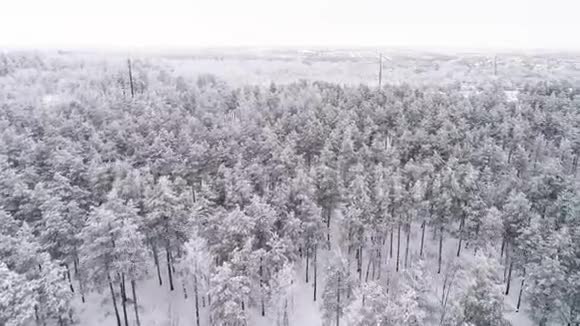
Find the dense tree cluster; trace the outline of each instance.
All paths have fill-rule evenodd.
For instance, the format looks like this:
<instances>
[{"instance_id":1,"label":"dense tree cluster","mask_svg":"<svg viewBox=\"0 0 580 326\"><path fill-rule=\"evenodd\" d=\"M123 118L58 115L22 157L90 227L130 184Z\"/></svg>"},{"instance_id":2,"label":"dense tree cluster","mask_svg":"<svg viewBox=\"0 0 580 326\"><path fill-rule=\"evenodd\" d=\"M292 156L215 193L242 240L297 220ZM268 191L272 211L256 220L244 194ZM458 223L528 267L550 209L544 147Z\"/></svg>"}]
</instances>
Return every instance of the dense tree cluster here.
<instances>
[{"instance_id":1,"label":"dense tree cluster","mask_svg":"<svg viewBox=\"0 0 580 326\"><path fill-rule=\"evenodd\" d=\"M290 291L299 278L312 285L312 299L319 303L326 325L504 325L503 299L516 277L521 283L517 308L524 307L542 326L553 320L569 324L580 321L580 201L577 174L580 149L580 90L562 82L521 86L518 101L508 101L500 85L487 85L467 97L458 86L385 86L381 90L316 82L234 88L210 75L191 80L173 77L169 72L134 63L136 92L131 96L125 74L103 71L92 77L73 67L65 72L51 70L49 61L30 78L25 67L0 76L0 325L53 322L65 325L76 322L70 301L94 292L107 293L119 326L134 320L139 324L139 281L153 277L162 285L194 298L198 326L202 323L199 310L206 309L211 325L249 326L250 308L277 319L277 324L287 326ZM444 243L455 242L454 256L477 254L477 263L467 266L443 254ZM431 293L429 279L442 279L443 293ZM434 257L427 252L428 245L436 246Z\"/></svg>"}]
</instances>

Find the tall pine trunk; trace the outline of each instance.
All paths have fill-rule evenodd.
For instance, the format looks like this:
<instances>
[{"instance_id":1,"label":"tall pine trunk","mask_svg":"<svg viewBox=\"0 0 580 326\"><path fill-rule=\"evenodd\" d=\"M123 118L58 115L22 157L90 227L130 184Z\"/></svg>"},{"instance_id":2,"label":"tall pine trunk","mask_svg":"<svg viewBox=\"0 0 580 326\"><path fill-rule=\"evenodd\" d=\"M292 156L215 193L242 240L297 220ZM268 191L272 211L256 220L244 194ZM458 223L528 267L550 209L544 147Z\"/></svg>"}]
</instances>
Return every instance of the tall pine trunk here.
<instances>
[{"instance_id":1,"label":"tall pine trunk","mask_svg":"<svg viewBox=\"0 0 580 326\"><path fill-rule=\"evenodd\" d=\"M522 296L525 283L525 268L524 270L524 274L521 281L520 291L519 291L517 303L516 308L516 312L519 312L519 308L520 310Z\"/></svg>"},{"instance_id":2,"label":"tall pine trunk","mask_svg":"<svg viewBox=\"0 0 580 326\"><path fill-rule=\"evenodd\" d=\"M506 240L505 235L502 239L501 247L500 252L500 261L501 263L503 258L505 246L506 244Z\"/></svg>"},{"instance_id":3,"label":"tall pine trunk","mask_svg":"<svg viewBox=\"0 0 580 326\"><path fill-rule=\"evenodd\" d=\"M134 97L134 87L132 73L131 65L131 61L132 60L128 59L128 70L130 85L131 97Z\"/></svg>"},{"instance_id":4,"label":"tall pine trunk","mask_svg":"<svg viewBox=\"0 0 580 326\"><path fill-rule=\"evenodd\" d=\"M374 258L373 255L373 251L371 250L368 251L370 252L368 260L367 265L365 276L365 282L368 282L369 275L370 269L371 264Z\"/></svg>"},{"instance_id":5,"label":"tall pine trunk","mask_svg":"<svg viewBox=\"0 0 580 326\"><path fill-rule=\"evenodd\" d=\"M378 255L377 278L378 279L380 280L381 279L382 261L382 248L379 248L378 251Z\"/></svg>"},{"instance_id":6,"label":"tall pine trunk","mask_svg":"<svg viewBox=\"0 0 580 326\"><path fill-rule=\"evenodd\" d=\"M511 278L513 266L513 261L510 261L509 266L509 268L507 282L505 295L509 295L510 288L511 282Z\"/></svg>"},{"instance_id":7,"label":"tall pine trunk","mask_svg":"<svg viewBox=\"0 0 580 326\"><path fill-rule=\"evenodd\" d=\"M438 228L434 227L432 229L432 239L434 242L437 238L437 229Z\"/></svg>"},{"instance_id":8,"label":"tall pine trunk","mask_svg":"<svg viewBox=\"0 0 580 326\"><path fill-rule=\"evenodd\" d=\"M420 256L422 259L423 255L424 239L425 236L426 222L424 219L421 226L422 231L420 247Z\"/></svg>"},{"instance_id":9,"label":"tall pine trunk","mask_svg":"<svg viewBox=\"0 0 580 326\"><path fill-rule=\"evenodd\" d=\"M162 279L160 269L160 265L159 258L158 254L157 247L154 243L151 243L152 250L153 254L154 262L156 266L157 275L158 277L159 285L162 286Z\"/></svg>"},{"instance_id":10,"label":"tall pine trunk","mask_svg":"<svg viewBox=\"0 0 580 326\"><path fill-rule=\"evenodd\" d=\"M308 283L309 281L309 250L307 246L305 250L306 262L306 277L305 282Z\"/></svg>"},{"instance_id":11,"label":"tall pine trunk","mask_svg":"<svg viewBox=\"0 0 580 326\"><path fill-rule=\"evenodd\" d=\"M283 315L283 319L282 326L289 326L288 306L288 301L286 298L285 302Z\"/></svg>"},{"instance_id":12,"label":"tall pine trunk","mask_svg":"<svg viewBox=\"0 0 580 326\"><path fill-rule=\"evenodd\" d=\"M411 224L409 223L407 226L406 242L405 255L404 267L407 268L408 268L409 247L410 243Z\"/></svg>"},{"instance_id":13,"label":"tall pine trunk","mask_svg":"<svg viewBox=\"0 0 580 326\"><path fill-rule=\"evenodd\" d=\"M40 325L40 318L38 312L38 305L36 305L34 306L35 314L35 321L36 325Z\"/></svg>"},{"instance_id":14,"label":"tall pine trunk","mask_svg":"<svg viewBox=\"0 0 580 326\"><path fill-rule=\"evenodd\" d=\"M462 215L462 218L460 223L459 232L459 241L457 251L457 257L461 256L460 255L462 244L463 236L463 232L465 221L465 215Z\"/></svg>"},{"instance_id":15,"label":"tall pine trunk","mask_svg":"<svg viewBox=\"0 0 580 326\"><path fill-rule=\"evenodd\" d=\"M72 293L76 292L75 291L74 289L70 271L69 266L68 264L64 264L66 269L66 276L69 283L69 286Z\"/></svg>"},{"instance_id":16,"label":"tall pine trunk","mask_svg":"<svg viewBox=\"0 0 580 326\"><path fill-rule=\"evenodd\" d=\"M260 281L261 301L261 316L264 317L265 315L265 308L263 284L263 260L261 256L260 258L260 268L259 266Z\"/></svg>"},{"instance_id":17,"label":"tall pine trunk","mask_svg":"<svg viewBox=\"0 0 580 326\"><path fill-rule=\"evenodd\" d=\"M184 295L184 299L187 300L188 298L188 294L185 280L182 279L182 287Z\"/></svg>"},{"instance_id":18,"label":"tall pine trunk","mask_svg":"<svg viewBox=\"0 0 580 326\"><path fill-rule=\"evenodd\" d=\"M393 229L394 228L391 224L390 237L390 253L389 255L392 260L393 257L393 232L394 234Z\"/></svg>"},{"instance_id":19,"label":"tall pine trunk","mask_svg":"<svg viewBox=\"0 0 580 326\"><path fill-rule=\"evenodd\" d=\"M138 310L138 302L137 300L135 280L132 279L131 282L132 290L133 302L135 315L137 326L141 326L140 321Z\"/></svg>"},{"instance_id":20,"label":"tall pine trunk","mask_svg":"<svg viewBox=\"0 0 580 326\"><path fill-rule=\"evenodd\" d=\"M117 326L121 326L121 321L117 305L116 300L115 291L114 293L113 285L111 279L109 275L107 275L110 291L112 299L113 307L114 305L114 310L117 322Z\"/></svg>"},{"instance_id":21,"label":"tall pine trunk","mask_svg":"<svg viewBox=\"0 0 580 326\"><path fill-rule=\"evenodd\" d=\"M199 305L198 285L197 273L196 271L194 274L194 286L195 304L195 308L196 322L196 326L200 326L200 322Z\"/></svg>"},{"instance_id":22,"label":"tall pine trunk","mask_svg":"<svg viewBox=\"0 0 580 326\"><path fill-rule=\"evenodd\" d=\"M170 287L170 291L172 291L174 290L172 270L171 261L171 255L169 247L169 243L168 242L166 249L166 253L167 267L169 282Z\"/></svg>"},{"instance_id":23,"label":"tall pine trunk","mask_svg":"<svg viewBox=\"0 0 580 326\"><path fill-rule=\"evenodd\" d=\"M380 265L380 245L375 251L373 257L374 257L372 266L373 266L372 270L372 274L371 279L374 280L375 280L376 270L378 267L378 262Z\"/></svg>"},{"instance_id":24,"label":"tall pine trunk","mask_svg":"<svg viewBox=\"0 0 580 326\"><path fill-rule=\"evenodd\" d=\"M362 281L362 268L363 262L363 248L361 244L359 251L358 263L357 267L357 271L359 274L359 282Z\"/></svg>"},{"instance_id":25,"label":"tall pine trunk","mask_svg":"<svg viewBox=\"0 0 580 326\"><path fill-rule=\"evenodd\" d=\"M313 284L314 288L313 293L313 300L316 301L317 299L317 247L315 244L314 249L314 280Z\"/></svg>"},{"instance_id":26,"label":"tall pine trunk","mask_svg":"<svg viewBox=\"0 0 580 326\"><path fill-rule=\"evenodd\" d=\"M337 299L336 318L336 326L339 326L340 320L340 294L341 282L340 275L338 275L337 284Z\"/></svg>"},{"instance_id":27,"label":"tall pine trunk","mask_svg":"<svg viewBox=\"0 0 580 326\"><path fill-rule=\"evenodd\" d=\"M127 300L125 286L125 280L123 272L121 275L120 289L122 304L123 313L124 317L125 326L128 326L128 318L126 306Z\"/></svg>"},{"instance_id":28,"label":"tall pine trunk","mask_svg":"<svg viewBox=\"0 0 580 326\"><path fill-rule=\"evenodd\" d=\"M509 268L509 264L507 263L511 262L509 248L510 250L510 244L507 240L506 242L505 255L505 265L503 277L504 277L504 282L506 281L506 277L508 273Z\"/></svg>"},{"instance_id":29,"label":"tall pine trunk","mask_svg":"<svg viewBox=\"0 0 580 326\"><path fill-rule=\"evenodd\" d=\"M327 219L326 217L327 223L327 245L329 250L331 249L330 234L330 228L331 214L331 210L332 209L328 208L326 210Z\"/></svg>"},{"instance_id":30,"label":"tall pine trunk","mask_svg":"<svg viewBox=\"0 0 580 326\"><path fill-rule=\"evenodd\" d=\"M78 280L79 285L79 289L81 296L82 303L85 303L84 289L81 276L79 270L78 266L79 264L79 260L76 254L73 260L73 264L74 268L75 276Z\"/></svg>"},{"instance_id":31,"label":"tall pine trunk","mask_svg":"<svg viewBox=\"0 0 580 326\"><path fill-rule=\"evenodd\" d=\"M439 241L439 245L438 264L438 272L436 273L440 274L441 270L442 260L442 255L443 237L443 228L441 225L440 229L440 233L439 236L440 236Z\"/></svg>"},{"instance_id":32,"label":"tall pine trunk","mask_svg":"<svg viewBox=\"0 0 580 326\"><path fill-rule=\"evenodd\" d=\"M400 252L401 234L401 222L399 222L398 226L397 237L398 235L397 244L397 248L396 267L396 272L400 271L399 270L400 258Z\"/></svg>"},{"instance_id":33,"label":"tall pine trunk","mask_svg":"<svg viewBox=\"0 0 580 326\"><path fill-rule=\"evenodd\" d=\"M546 316L542 316L539 322L539 326L546 326L548 321L548 318Z\"/></svg>"}]
</instances>

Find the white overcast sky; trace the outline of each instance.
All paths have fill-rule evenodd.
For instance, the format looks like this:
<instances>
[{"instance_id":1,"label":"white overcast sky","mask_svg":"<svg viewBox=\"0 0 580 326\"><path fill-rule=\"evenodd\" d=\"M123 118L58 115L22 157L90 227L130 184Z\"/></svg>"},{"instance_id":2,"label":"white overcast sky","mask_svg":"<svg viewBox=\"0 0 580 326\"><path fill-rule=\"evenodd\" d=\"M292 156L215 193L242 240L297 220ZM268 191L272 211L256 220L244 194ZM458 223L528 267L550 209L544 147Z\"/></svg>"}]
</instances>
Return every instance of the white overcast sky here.
<instances>
[{"instance_id":1,"label":"white overcast sky","mask_svg":"<svg viewBox=\"0 0 580 326\"><path fill-rule=\"evenodd\" d=\"M580 50L580 0L285 0L91 0L0 0L0 47L53 48L188 48L214 46L395 46L411 47L541 49L556 50Z\"/></svg>"}]
</instances>

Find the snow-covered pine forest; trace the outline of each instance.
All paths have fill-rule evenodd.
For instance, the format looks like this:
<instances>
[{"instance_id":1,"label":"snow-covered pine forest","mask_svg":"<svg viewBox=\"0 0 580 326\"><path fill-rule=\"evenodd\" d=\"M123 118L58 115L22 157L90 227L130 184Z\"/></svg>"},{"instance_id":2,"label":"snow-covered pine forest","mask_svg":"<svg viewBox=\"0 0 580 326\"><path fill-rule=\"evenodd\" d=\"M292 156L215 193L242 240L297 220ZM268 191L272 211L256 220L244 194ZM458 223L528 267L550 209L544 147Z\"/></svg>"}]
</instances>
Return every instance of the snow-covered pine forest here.
<instances>
[{"instance_id":1,"label":"snow-covered pine forest","mask_svg":"<svg viewBox=\"0 0 580 326\"><path fill-rule=\"evenodd\" d=\"M567 82L551 80L517 84L517 98L508 97L500 79L482 82L466 93L459 83L432 85L383 84L382 88L311 81L264 85L233 85L211 75L180 77L160 66L133 61L132 66L96 61L89 62L7 54L0 75L0 325L233 326L274 325L278 326L537 325L577 325L580 320L580 198L577 172L580 149L580 88Z\"/></svg>"}]
</instances>

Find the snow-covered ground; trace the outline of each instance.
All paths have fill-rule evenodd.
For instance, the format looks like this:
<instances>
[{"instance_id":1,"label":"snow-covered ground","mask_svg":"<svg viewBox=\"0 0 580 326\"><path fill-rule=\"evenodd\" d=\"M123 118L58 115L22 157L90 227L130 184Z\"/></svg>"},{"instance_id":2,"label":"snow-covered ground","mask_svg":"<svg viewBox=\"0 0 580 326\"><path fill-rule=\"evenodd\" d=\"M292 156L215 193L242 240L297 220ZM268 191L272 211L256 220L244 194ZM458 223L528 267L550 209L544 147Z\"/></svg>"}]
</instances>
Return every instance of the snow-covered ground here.
<instances>
[{"instance_id":1,"label":"snow-covered ground","mask_svg":"<svg viewBox=\"0 0 580 326\"><path fill-rule=\"evenodd\" d=\"M151 278L137 284L141 326L176 326L195 325L195 307L191 288L186 288L189 297L185 299L181 281L176 277L174 291L170 291L165 281L160 287L155 275L151 272ZM301 263L295 265L296 281L289 304L289 320L291 326L322 326L322 320L319 308L321 292L324 286L323 272L332 253L326 249L319 251L318 302L313 302L313 267L310 268L310 282L305 284L305 265ZM76 298L76 309L82 326L114 325L116 321L109 293L90 294L85 304L81 303L80 297ZM510 295L505 297L505 316L515 326L529 326L534 324L526 314L525 301L522 305L520 312L516 312L516 304L521 282L519 278L513 277ZM426 229L424 253L428 268L432 268L434 279L432 289L434 293L441 293L443 285L443 273L436 275L438 247L438 240L433 240L432 230ZM470 264L474 256L472 248L463 249L460 258L456 257L458 239L446 238L443 247L443 267L448 259L459 259L459 264ZM418 262L421 231L419 224L413 224L411 232L408 269ZM395 264L397 239L395 230L393 258L388 256L390 239L385 242L382 277L396 277ZM266 316L262 317L258 312L253 310L250 314L249 326L267 326L276 325L276 317L266 311ZM336 251L339 247L338 222L341 214L336 214L331 233L331 250ZM201 325L209 325L207 304L203 305L200 298L201 318ZM401 254L400 269L404 270L404 255L407 235L401 232ZM129 323L135 326L133 306L128 304ZM166 274L162 269L162 278L166 280ZM356 273L354 263L352 272ZM366 262L362 266L366 269Z\"/></svg>"}]
</instances>

